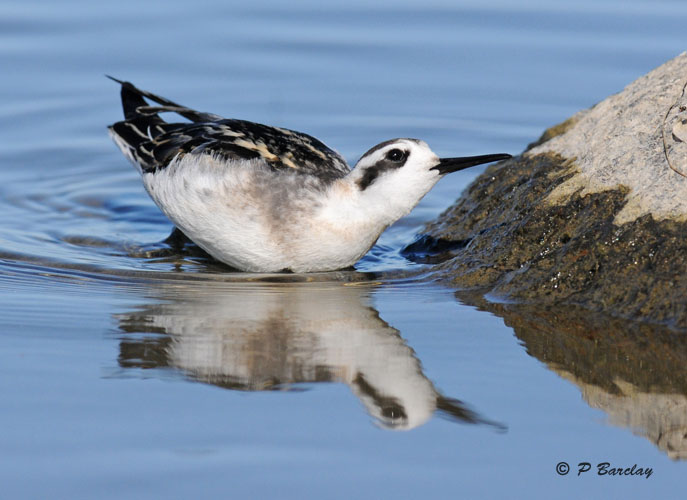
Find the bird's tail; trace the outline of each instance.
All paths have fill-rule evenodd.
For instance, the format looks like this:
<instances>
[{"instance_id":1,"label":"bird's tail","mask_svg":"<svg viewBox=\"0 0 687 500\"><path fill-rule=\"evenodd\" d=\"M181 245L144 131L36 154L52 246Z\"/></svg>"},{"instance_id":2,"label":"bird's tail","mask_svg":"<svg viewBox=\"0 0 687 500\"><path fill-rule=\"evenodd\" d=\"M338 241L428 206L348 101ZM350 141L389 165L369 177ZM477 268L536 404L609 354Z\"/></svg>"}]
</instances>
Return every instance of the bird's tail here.
<instances>
[{"instance_id":1,"label":"bird's tail","mask_svg":"<svg viewBox=\"0 0 687 500\"><path fill-rule=\"evenodd\" d=\"M126 119L130 120L140 116L144 116L162 121L158 114L162 112L174 112L193 122L201 122L216 121L222 117L209 113L200 112L178 104L172 101L152 93L140 89L129 82L120 80L109 75L104 76L120 84L121 84L121 97L124 114ZM160 105L161 106L152 106L148 104L144 98L146 98Z\"/></svg>"},{"instance_id":2,"label":"bird's tail","mask_svg":"<svg viewBox=\"0 0 687 500\"><path fill-rule=\"evenodd\" d=\"M219 116L213 114L199 112L181 105L152 93L139 89L129 82L105 75L121 85L121 99L125 119L108 127L111 137L123 153L134 165L141 172L153 171L159 166L155 154L155 148L159 146L158 139L165 134L183 127L187 123L168 123L160 117L160 113L167 112L175 113L193 122L210 122L220 120ZM152 106L146 99L158 104Z\"/></svg>"}]
</instances>

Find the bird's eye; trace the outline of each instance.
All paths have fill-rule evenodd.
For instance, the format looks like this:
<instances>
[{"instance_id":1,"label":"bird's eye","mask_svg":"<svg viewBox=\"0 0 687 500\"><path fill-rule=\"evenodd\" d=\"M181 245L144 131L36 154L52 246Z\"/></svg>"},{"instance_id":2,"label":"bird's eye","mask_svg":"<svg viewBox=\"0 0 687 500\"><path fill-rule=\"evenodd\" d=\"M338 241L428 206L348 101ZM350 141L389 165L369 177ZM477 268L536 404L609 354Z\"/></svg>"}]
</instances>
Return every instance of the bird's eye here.
<instances>
[{"instance_id":1,"label":"bird's eye","mask_svg":"<svg viewBox=\"0 0 687 500\"><path fill-rule=\"evenodd\" d=\"M388 160L395 162L399 162L404 160L406 156L406 152L400 149L391 149L387 154L386 156Z\"/></svg>"}]
</instances>

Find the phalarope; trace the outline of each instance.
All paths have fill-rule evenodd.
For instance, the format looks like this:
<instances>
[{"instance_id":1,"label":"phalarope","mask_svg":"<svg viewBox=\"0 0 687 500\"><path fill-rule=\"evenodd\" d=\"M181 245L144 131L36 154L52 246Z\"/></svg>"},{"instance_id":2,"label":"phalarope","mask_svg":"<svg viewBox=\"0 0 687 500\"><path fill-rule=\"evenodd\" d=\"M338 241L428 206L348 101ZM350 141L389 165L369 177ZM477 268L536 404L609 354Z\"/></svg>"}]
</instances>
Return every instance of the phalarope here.
<instances>
[{"instance_id":1,"label":"phalarope","mask_svg":"<svg viewBox=\"0 0 687 500\"><path fill-rule=\"evenodd\" d=\"M340 155L312 136L291 130L196 111L135 87L130 83L109 77L121 84L121 97L125 119L110 126L110 135L124 154L140 171L146 190L163 213L189 238L215 258L239 270L258 272L309 272L335 270L350 267L366 254L386 228L413 209L421 199L444 175L473 166L510 158L507 153L455 158L439 158L424 141L410 138L393 139L374 146L363 155L352 170ZM191 122L168 123L158 115L164 112L174 112ZM145 98L158 104L150 105Z\"/></svg>"}]
</instances>

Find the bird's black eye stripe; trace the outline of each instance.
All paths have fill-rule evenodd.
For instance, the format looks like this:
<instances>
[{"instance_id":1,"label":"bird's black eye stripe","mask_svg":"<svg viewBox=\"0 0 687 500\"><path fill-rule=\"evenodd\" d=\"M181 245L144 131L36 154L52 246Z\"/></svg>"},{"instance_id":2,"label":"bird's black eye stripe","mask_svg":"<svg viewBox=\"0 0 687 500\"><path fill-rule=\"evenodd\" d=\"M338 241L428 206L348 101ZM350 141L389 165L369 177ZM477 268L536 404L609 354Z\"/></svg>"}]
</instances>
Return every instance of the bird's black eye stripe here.
<instances>
[{"instance_id":1,"label":"bird's black eye stripe","mask_svg":"<svg viewBox=\"0 0 687 500\"><path fill-rule=\"evenodd\" d=\"M408 151L398 148L392 148L385 153L383 158L379 159L372 165L365 167L362 177L357 181L361 190L364 190L377 180L382 173L399 169L404 166L410 153ZM364 157L370 155L369 151ZM374 153L375 148L371 149Z\"/></svg>"},{"instance_id":2,"label":"bird's black eye stripe","mask_svg":"<svg viewBox=\"0 0 687 500\"><path fill-rule=\"evenodd\" d=\"M400 149L396 148L389 150L386 156L387 159L394 162L401 162L405 160L407 155L408 154L404 151Z\"/></svg>"}]
</instances>

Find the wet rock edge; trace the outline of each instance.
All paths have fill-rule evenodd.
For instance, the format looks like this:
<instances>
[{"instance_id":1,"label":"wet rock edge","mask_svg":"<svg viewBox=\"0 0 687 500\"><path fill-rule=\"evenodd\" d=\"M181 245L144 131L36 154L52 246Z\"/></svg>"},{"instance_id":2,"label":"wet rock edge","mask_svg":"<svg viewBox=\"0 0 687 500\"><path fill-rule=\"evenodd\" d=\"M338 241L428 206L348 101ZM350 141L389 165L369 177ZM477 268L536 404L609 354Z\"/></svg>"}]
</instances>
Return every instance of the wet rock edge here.
<instances>
[{"instance_id":1,"label":"wet rock edge","mask_svg":"<svg viewBox=\"0 0 687 500\"><path fill-rule=\"evenodd\" d=\"M530 156L523 155L492 166L473 182L457 202L426 228L425 234L438 240L466 242L432 267L432 275L460 290L481 289L494 297L529 304L567 304L620 317L687 330L687 238L687 223L668 219L656 221L650 214L619 226L613 223L614 217L623 207L628 190L624 187L582 196L576 192L565 204L549 205L544 202L549 193L576 172L574 160L549 153Z\"/></svg>"}]
</instances>

